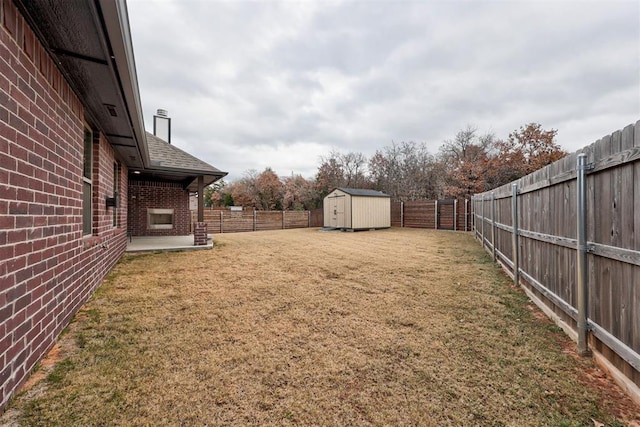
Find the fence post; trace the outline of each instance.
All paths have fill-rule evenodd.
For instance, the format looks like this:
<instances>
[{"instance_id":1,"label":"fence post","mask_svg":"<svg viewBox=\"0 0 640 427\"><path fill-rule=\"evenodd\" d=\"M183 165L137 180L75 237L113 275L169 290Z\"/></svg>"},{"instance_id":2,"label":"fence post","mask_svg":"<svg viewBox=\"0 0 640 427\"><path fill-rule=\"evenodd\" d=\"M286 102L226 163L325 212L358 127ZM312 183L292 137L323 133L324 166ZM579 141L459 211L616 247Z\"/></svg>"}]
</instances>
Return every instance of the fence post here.
<instances>
[{"instance_id":1,"label":"fence post","mask_svg":"<svg viewBox=\"0 0 640 427\"><path fill-rule=\"evenodd\" d=\"M282 229L285 229L286 227L285 212L287 212L283 210L282 213Z\"/></svg>"},{"instance_id":2,"label":"fence post","mask_svg":"<svg viewBox=\"0 0 640 427\"><path fill-rule=\"evenodd\" d=\"M465 227L465 232L468 231L468 199L465 198L465 203L464 218L465 222L464 229Z\"/></svg>"},{"instance_id":3,"label":"fence post","mask_svg":"<svg viewBox=\"0 0 640 427\"><path fill-rule=\"evenodd\" d=\"M518 189L517 184L513 183L512 186L512 222L513 226L512 241L512 250L513 264L514 284L519 287L519 259L518 236L518 212L517 199Z\"/></svg>"},{"instance_id":4,"label":"fence post","mask_svg":"<svg viewBox=\"0 0 640 427\"><path fill-rule=\"evenodd\" d=\"M474 195L474 198L472 208L473 213L472 218L472 227L474 230L474 237L477 239L479 235L479 231L477 221L477 209L478 211L477 203L477 199L478 201L477 195Z\"/></svg>"},{"instance_id":5,"label":"fence post","mask_svg":"<svg viewBox=\"0 0 640 427\"><path fill-rule=\"evenodd\" d=\"M491 206L492 228L492 250L493 260L495 261L497 260L496 253L496 230L495 207L495 192L491 191L491 201L492 205Z\"/></svg>"},{"instance_id":6,"label":"fence post","mask_svg":"<svg viewBox=\"0 0 640 427\"><path fill-rule=\"evenodd\" d=\"M435 219L435 228L437 231L438 227L438 200L435 200Z\"/></svg>"},{"instance_id":7,"label":"fence post","mask_svg":"<svg viewBox=\"0 0 640 427\"><path fill-rule=\"evenodd\" d=\"M221 210L220 213L220 232L222 235L223 231L223 212L225 211Z\"/></svg>"},{"instance_id":8,"label":"fence post","mask_svg":"<svg viewBox=\"0 0 640 427\"><path fill-rule=\"evenodd\" d=\"M400 212L401 220L401 227L404 227L404 203L405 202L401 201L401 207L400 205L401 214Z\"/></svg>"},{"instance_id":9,"label":"fence post","mask_svg":"<svg viewBox=\"0 0 640 427\"><path fill-rule=\"evenodd\" d=\"M579 355L584 356L590 355L590 351L588 343L588 326L587 321L588 297L587 276L587 261L586 216L586 171L587 167L586 160L586 154L582 153L577 156L577 258L576 267L577 289L577 307L578 315L577 322L578 336L577 345Z\"/></svg>"},{"instance_id":10,"label":"fence post","mask_svg":"<svg viewBox=\"0 0 640 427\"><path fill-rule=\"evenodd\" d=\"M472 216L471 225L474 231L474 237L477 239L479 235L479 231L477 221L477 209L478 211L477 202L477 195L472 196L474 197L472 205Z\"/></svg>"},{"instance_id":11,"label":"fence post","mask_svg":"<svg viewBox=\"0 0 640 427\"><path fill-rule=\"evenodd\" d=\"M457 213L457 199L454 199L454 220L453 218L454 226L454 231L457 231L457 220L458 222Z\"/></svg>"},{"instance_id":12,"label":"fence post","mask_svg":"<svg viewBox=\"0 0 640 427\"><path fill-rule=\"evenodd\" d=\"M306 228L311 228L311 211L309 210L305 211L307 212L308 220L308 227Z\"/></svg>"},{"instance_id":13,"label":"fence post","mask_svg":"<svg viewBox=\"0 0 640 427\"><path fill-rule=\"evenodd\" d=\"M476 194L472 196L470 215L471 213L471 221L470 225L474 233L474 238L476 239L478 238L477 221L476 217L477 205L477 199Z\"/></svg>"},{"instance_id":14,"label":"fence post","mask_svg":"<svg viewBox=\"0 0 640 427\"><path fill-rule=\"evenodd\" d=\"M484 198L485 200L484 193L483 193L481 197L481 242L483 249L485 246L485 242L484 225L485 221L484 210Z\"/></svg>"},{"instance_id":15,"label":"fence post","mask_svg":"<svg viewBox=\"0 0 640 427\"><path fill-rule=\"evenodd\" d=\"M477 238L476 217L477 206L476 205L476 196L474 195L472 196L471 207L471 212L470 210L471 220L470 225L472 229L474 232L474 238L478 239Z\"/></svg>"}]
</instances>

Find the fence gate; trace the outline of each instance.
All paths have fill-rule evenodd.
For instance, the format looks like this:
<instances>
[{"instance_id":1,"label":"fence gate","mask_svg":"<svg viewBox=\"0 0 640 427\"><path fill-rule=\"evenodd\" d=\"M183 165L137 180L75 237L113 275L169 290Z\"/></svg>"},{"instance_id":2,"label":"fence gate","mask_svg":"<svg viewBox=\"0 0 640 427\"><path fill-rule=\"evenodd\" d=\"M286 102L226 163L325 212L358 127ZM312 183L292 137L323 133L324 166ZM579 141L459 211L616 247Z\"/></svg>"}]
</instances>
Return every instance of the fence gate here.
<instances>
[{"instance_id":1,"label":"fence gate","mask_svg":"<svg viewBox=\"0 0 640 427\"><path fill-rule=\"evenodd\" d=\"M447 199L445 200L439 200L437 203L437 229L450 230L454 230L455 228L454 224L455 220L455 199Z\"/></svg>"}]
</instances>

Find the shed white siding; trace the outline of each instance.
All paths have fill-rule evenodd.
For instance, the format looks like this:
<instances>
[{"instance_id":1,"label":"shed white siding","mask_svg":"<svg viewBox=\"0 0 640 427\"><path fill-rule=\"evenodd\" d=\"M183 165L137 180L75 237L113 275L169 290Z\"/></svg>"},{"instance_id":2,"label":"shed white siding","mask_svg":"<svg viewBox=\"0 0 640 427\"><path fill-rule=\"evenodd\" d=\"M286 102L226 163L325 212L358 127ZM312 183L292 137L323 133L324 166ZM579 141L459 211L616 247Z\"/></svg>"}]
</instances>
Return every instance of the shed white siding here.
<instances>
[{"instance_id":1,"label":"shed white siding","mask_svg":"<svg viewBox=\"0 0 640 427\"><path fill-rule=\"evenodd\" d=\"M324 218L323 223L324 227L341 229L358 230L390 227L390 197L383 193L376 191L344 188L336 188L327 195L324 199L323 208Z\"/></svg>"},{"instance_id":2,"label":"shed white siding","mask_svg":"<svg viewBox=\"0 0 640 427\"><path fill-rule=\"evenodd\" d=\"M356 229L381 228L386 228L390 227L390 197L378 197L352 196L351 200L352 204L352 219L351 228Z\"/></svg>"}]
</instances>

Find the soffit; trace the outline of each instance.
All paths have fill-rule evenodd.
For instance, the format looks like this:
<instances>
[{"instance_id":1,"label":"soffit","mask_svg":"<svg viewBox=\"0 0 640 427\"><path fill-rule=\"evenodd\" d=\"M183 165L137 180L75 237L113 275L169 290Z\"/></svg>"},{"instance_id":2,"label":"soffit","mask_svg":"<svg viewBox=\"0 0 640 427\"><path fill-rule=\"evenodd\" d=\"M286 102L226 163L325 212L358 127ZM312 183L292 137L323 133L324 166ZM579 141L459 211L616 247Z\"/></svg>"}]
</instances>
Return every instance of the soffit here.
<instances>
[{"instance_id":1,"label":"soffit","mask_svg":"<svg viewBox=\"0 0 640 427\"><path fill-rule=\"evenodd\" d=\"M142 117L137 92L137 77L129 71L134 67L131 46L126 36L129 30L125 3L120 1L95 2L88 0L65 1L51 0L35 1L19 0L17 4L42 43L49 52L85 107L86 119L103 133L128 167L143 169L148 163L148 155L141 122ZM109 27L113 33L110 39Z\"/></svg>"}]
</instances>

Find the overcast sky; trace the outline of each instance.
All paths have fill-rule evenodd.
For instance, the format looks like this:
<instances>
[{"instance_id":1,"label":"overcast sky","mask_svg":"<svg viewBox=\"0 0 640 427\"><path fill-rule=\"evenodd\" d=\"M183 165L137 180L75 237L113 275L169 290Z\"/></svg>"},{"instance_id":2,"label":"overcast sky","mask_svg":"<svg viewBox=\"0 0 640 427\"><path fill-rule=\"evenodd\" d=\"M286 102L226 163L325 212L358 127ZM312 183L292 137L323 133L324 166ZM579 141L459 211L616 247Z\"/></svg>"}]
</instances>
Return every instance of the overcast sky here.
<instances>
[{"instance_id":1,"label":"overcast sky","mask_svg":"<svg viewBox=\"0 0 640 427\"><path fill-rule=\"evenodd\" d=\"M557 143L571 152L640 119L640 1L262 1L128 0L128 8L146 128L152 130L153 116L158 108L167 109L172 120L172 143L230 174L226 180L238 180L246 170L271 167L281 176L295 174L314 176L320 157L332 150L361 152L368 156L395 141L426 142L433 152L468 124L501 137L531 121L558 130Z\"/></svg>"}]
</instances>

